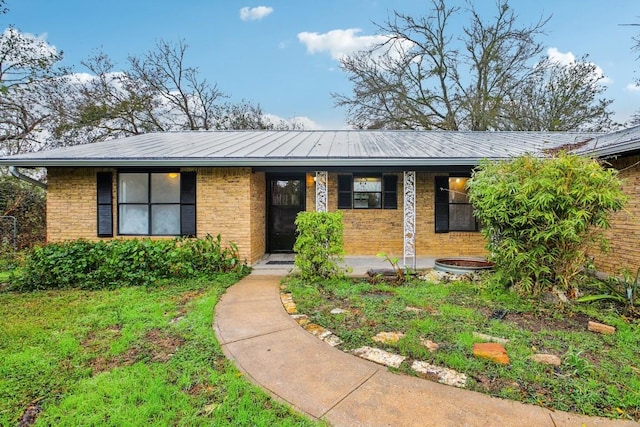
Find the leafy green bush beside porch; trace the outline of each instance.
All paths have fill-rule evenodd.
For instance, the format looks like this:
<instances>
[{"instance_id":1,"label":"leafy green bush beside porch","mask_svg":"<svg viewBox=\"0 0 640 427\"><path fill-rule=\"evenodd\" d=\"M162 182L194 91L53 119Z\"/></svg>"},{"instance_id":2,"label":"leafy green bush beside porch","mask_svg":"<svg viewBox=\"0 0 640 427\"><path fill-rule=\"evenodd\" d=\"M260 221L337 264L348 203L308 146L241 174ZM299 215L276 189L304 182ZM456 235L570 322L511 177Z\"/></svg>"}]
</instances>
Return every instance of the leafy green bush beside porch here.
<instances>
[{"instance_id":1,"label":"leafy green bush beside porch","mask_svg":"<svg viewBox=\"0 0 640 427\"><path fill-rule=\"evenodd\" d=\"M496 266L497 277L506 284L511 285L524 294L536 294L556 286L572 296L577 294L577 276L584 268L588 260L587 249L599 244L604 248L606 244L602 231L610 227L609 214L622 209L626 200L616 170L603 167L598 161L580 156L560 153L551 158L538 158L528 155L507 161L495 162L486 161L476 170L468 183L469 199L473 205L476 217L483 224L482 232L487 241L487 247Z\"/></svg>"}]
</instances>

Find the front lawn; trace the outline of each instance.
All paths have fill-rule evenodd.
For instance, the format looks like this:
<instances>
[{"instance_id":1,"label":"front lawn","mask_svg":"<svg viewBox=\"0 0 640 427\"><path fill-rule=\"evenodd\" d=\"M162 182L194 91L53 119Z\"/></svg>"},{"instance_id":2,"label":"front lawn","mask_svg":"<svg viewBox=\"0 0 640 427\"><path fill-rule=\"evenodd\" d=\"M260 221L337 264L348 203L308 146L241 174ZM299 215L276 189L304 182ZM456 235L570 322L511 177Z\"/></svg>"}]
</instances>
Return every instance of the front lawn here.
<instances>
[{"instance_id":1,"label":"front lawn","mask_svg":"<svg viewBox=\"0 0 640 427\"><path fill-rule=\"evenodd\" d=\"M244 425L313 425L248 382L223 355L212 328L214 306L225 289L239 278L233 274L219 274L216 279L195 279L165 280L159 285L143 287L138 286L97 291L77 290L38 291L30 293L0 292L0 425L29 425L35 421L39 425L227 425L231 426Z\"/></svg>"},{"instance_id":2,"label":"front lawn","mask_svg":"<svg viewBox=\"0 0 640 427\"><path fill-rule=\"evenodd\" d=\"M346 352L364 346L376 347L408 357L397 370L409 375L419 375L409 367L416 360L451 369L467 375L467 389L554 409L609 417L640 420L640 318L623 314L619 307L602 304L598 306L523 299L510 292L478 282L454 281L435 283L423 280L414 280L400 286L382 281L355 279L328 281L313 285L292 276L287 283L287 292L291 292L299 313L308 315L311 321L330 330L343 341L339 348ZM476 333L509 340L505 345L511 362L506 366L472 355L473 343L486 341ZM397 342L382 344L371 339L380 332L400 332L405 335ZM586 327L590 320L616 327L613 335L590 332ZM542 364L530 359L535 354L557 355L562 363L558 366Z\"/></svg>"}]
</instances>

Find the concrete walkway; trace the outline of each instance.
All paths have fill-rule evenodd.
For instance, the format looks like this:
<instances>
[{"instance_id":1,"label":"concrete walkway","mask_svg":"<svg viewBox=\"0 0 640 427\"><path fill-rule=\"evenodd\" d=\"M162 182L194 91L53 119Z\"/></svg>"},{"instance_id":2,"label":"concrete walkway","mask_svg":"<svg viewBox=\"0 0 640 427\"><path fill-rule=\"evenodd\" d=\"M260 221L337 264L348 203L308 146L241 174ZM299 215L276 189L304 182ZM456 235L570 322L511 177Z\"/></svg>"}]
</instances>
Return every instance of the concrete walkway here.
<instances>
[{"instance_id":1,"label":"concrete walkway","mask_svg":"<svg viewBox=\"0 0 640 427\"><path fill-rule=\"evenodd\" d=\"M278 269L257 270L230 288L217 304L214 324L214 328L224 352L248 378L295 409L316 419L324 420L334 426L592 426L638 426L638 423L581 416L501 399L413 377L390 373L386 367L363 360L334 348L305 331L284 311L279 294L280 280L287 270Z\"/></svg>"}]
</instances>

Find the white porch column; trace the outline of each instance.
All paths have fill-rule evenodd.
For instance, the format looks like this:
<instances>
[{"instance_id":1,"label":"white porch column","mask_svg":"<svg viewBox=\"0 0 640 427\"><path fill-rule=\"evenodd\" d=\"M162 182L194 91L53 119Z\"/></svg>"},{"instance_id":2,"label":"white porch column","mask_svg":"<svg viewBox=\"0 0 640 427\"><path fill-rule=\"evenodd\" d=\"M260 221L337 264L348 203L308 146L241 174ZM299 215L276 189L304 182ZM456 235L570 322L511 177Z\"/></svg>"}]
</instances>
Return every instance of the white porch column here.
<instances>
[{"instance_id":1,"label":"white porch column","mask_svg":"<svg viewBox=\"0 0 640 427\"><path fill-rule=\"evenodd\" d=\"M404 197L404 267L416 268L415 237L415 220L416 198L415 181L416 175L415 171L404 171L403 189ZM411 261L411 265L408 265L409 258Z\"/></svg>"},{"instance_id":2,"label":"white porch column","mask_svg":"<svg viewBox=\"0 0 640 427\"><path fill-rule=\"evenodd\" d=\"M328 171L316 171L315 180L316 197L315 201L316 205L316 212L328 212L328 194L327 190L328 178Z\"/></svg>"}]
</instances>

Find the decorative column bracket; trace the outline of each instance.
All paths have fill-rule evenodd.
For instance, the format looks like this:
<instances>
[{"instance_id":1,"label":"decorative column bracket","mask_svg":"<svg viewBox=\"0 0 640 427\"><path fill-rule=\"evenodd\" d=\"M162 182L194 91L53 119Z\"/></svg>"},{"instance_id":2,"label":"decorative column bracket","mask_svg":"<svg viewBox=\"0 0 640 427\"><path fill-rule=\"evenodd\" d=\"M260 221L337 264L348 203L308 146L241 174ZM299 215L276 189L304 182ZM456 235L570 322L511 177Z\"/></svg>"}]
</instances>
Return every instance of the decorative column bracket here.
<instances>
[{"instance_id":1,"label":"decorative column bracket","mask_svg":"<svg viewBox=\"0 0 640 427\"><path fill-rule=\"evenodd\" d=\"M316 171L315 179L316 199L315 201L316 205L316 212L328 212L328 194L327 190L328 178L328 171Z\"/></svg>"},{"instance_id":2,"label":"decorative column bracket","mask_svg":"<svg viewBox=\"0 0 640 427\"><path fill-rule=\"evenodd\" d=\"M410 267L415 270L416 266L415 239L415 228L416 192L415 185L416 171L404 171L403 189L404 197L404 268ZM409 260L412 265L407 265Z\"/></svg>"}]
</instances>

